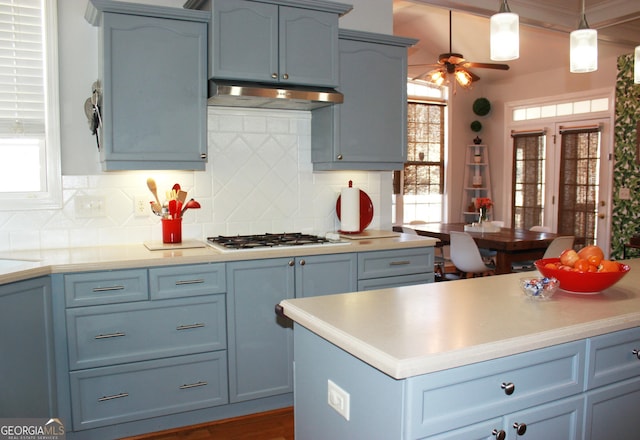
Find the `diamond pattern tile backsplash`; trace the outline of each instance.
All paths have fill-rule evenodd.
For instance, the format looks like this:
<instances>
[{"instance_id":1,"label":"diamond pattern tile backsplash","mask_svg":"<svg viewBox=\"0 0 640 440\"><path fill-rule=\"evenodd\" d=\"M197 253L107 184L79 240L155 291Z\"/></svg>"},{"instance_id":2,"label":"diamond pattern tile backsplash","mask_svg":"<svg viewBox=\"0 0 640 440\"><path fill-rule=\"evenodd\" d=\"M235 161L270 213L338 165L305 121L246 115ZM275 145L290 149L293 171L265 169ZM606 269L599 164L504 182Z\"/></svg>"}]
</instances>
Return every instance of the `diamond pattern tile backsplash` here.
<instances>
[{"instance_id":1,"label":"diamond pattern tile backsplash","mask_svg":"<svg viewBox=\"0 0 640 440\"><path fill-rule=\"evenodd\" d=\"M157 182L160 199L176 182L203 206L198 210L187 211L183 221L183 239L202 239L212 235L294 231L320 234L338 229L339 223L335 213L335 204L341 188L351 180L371 197L374 205L374 216L370 229L390 228L391 172L312 172L310 144L311 114L307 112L271 110L239 109L210 107L208 119L209 158L206 172L135 171L113 172L84 176L63 176L63 208L56 210L0 211L0 251L61 248L84 246L130 244L161 240L160 218L152 214L141 216L134 215L134 202L141 197L150 201L152 197L146 186L146 177L153 177ZM104 214L90 217L78 210L78 196L88 196L104 202Z\"/></svg>"}]
</instances>

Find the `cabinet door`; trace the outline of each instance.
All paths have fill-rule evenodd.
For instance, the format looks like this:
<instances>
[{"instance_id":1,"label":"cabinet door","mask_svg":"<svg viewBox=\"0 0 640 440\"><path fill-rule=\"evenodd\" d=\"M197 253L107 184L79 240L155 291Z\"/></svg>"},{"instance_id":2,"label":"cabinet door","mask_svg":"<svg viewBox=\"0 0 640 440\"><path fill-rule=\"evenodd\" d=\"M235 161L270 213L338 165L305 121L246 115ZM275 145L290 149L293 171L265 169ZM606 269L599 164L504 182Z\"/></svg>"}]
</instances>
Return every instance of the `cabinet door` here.
<instances>
[{"instance_id":1,"label":"cabinet door","mask_svg":"<svg viewBox=\"0 0 640 440\"><path fill-rule=\"evenodd\" d=\"M51 301L51 290L49 278L39 278L31 280L8 284L0 287L0 350L2 358L0 365L0 415L4 418L34 418L57 417L54 401L55 395L55 379Z\"/></svg>"},{"instance_id":2,"label":"cabinet door","mask_svg":"<svg viewBox=\"0 0 640 440\"><path fill-rule=\"evenodd\" d=\"M210 71L212 77L239 80L252 80L267 82L278 82L278 5L242 0L216 0L213 4L213 25L210 43L211 60Z\"/></svg>"},{"instance_id":3,"label":"cabinet door","mask_svg":"<svg viewBox=\"0 0 640 440\"><path fill-rule=\"evenodd\" d=\"M228 299L229 376L230 402L236 402L291 392L293 391L293 339L291 322L275 314L275 307L281 300L294 298L294 264L291 258L272 259L227 263Z\"/></svg>"},{"instance_id":4,"label":"cabinet door","mask_svg":"<svg viewBox=\"0 0 640 440\"><path fill-rule=\"evenodd\" d=\"M339 85L338 52L338 14L291 7L280 7L279 22L279 35L280 49L279 53L280 81L291 83L335 87Z\"/></svg>"},{"instance_id":5,"label":"cabinet door","mask_svg":"<svg viewBox=\"0 0 640 440\"><path fill-rule=\"evenodd\" d=\"M207 61L207 23L119 13L104 13L101 33L103 97L103 122L104 126L101 156L104 170L143 169L185 169L204 170L207 150L206 137Z\"/></svg>"},{"instance_id":6,"label":"cabinet door","mask_svg":"<svg viewBox=\"0 0 640 440\"><path fill-rule=\"evenodd\" d=\"M528 409L505 417L503 428L509 440L514 438L578 440L582 438L584 396L580 395L574 397ZM620 438L604 436L599 438ZM519 435L517 429L521 430Z\"/></svg>"},{"instance_id":7,"label":"cabinet door","mask_svg":"<svg viewBox=\"0 0 640 440\"><path fill-rule=\"evenodd\" d=\"M406 159L407 88L407 49L415 40L354 31L340 30L339 35L339 90L346 96L343 104L313 110L312 122L312 159L315 170L390 170L401 169Z\"/></svg>"},{"instance_id":8,"label":"cabinet door","mask_svg":"<svg viewBox=\"0 0 640 440\"><path fill-rule=\"evenodd\" d=\"M353 253L343 253L345 254L321 255L296 258L296 272L295 276L296 290L296 297L307 297L340 293L355 292L357 289L357 254Z\"/></svg>"},{"instance_id":9,"label":"cabinet door","mask_svg":"<svg viewBox=\"0 0 640 440\"><path fill-rule=\"evenodd\" d=\"M637 422L638 410L640 406L640 377L604 387L587 393L585 419L585 440L615 439L620 440L636 440L638 436Z\"/></svg>"}]
</instances>

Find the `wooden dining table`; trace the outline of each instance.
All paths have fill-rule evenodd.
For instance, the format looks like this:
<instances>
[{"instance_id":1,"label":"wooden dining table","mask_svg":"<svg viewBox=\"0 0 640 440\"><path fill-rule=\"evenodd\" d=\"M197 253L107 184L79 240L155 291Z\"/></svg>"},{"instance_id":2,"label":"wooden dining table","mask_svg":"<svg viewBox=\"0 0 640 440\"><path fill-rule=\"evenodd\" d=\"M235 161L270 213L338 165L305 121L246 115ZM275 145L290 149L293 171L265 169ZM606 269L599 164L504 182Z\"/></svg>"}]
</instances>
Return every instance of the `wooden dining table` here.
<instances>
[{"instance_id":1,"label":"wooden dining table","mask_svg":"<svg viewBox=\"0 0 640 440\"><path fill-rule=\"evenodd\" d=\"M489 249L496 252L495 265L496 263L495 274L503 274L512 272L512 263L522 261L529 261L541 258L549 245L557 235L552 233L502 227L498 232L468 232L480 248ZM450 244L450 231L464 232L465 223L428 223L426 224L413 224L404 226L414 230L420 235L436 238L440 240L439 246ZM402 232L402 227L395 226L394 231Z\"/></svg>"}]
</instances>

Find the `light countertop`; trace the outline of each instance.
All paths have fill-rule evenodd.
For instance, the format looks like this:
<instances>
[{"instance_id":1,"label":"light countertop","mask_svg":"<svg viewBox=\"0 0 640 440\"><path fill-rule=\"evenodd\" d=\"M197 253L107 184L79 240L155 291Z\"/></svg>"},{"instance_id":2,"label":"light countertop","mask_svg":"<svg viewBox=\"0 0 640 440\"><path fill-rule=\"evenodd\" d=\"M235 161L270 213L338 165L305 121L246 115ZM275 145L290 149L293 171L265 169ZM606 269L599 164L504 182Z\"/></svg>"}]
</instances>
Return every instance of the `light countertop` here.
<instances>
[{"instance_id":1,"label":"light countertop","mask_svg":"<svg viewBox=\"0 0 640 440\"><path fill-rule=\"evenodd\" d=\"M222 252L206 245L200 248L156 250L150 251L143 243L117 246L91 246L74 248L9 252L0 252L0 285L48 274L164 266L171 265L209 263L272 258L331 254L351 252L360 252L434 246L437 240L429 238L406 234L391 233L393 237L375 238L376 234L372 233L374 238L353 237L344 245L282 247L272 250L247 250L232 252Z\"/></svg>"},{"instance_id":2,"label":"light countertop","mask_svg":"<svg viewBox=\"0 0 640 440\"><path fill-rule=\"evenodd\" d=\"M519 278L525 276L521 273L354 293L286 300L281 303L286 316L360 359L396 379L400 379L487 360L634 327L640 324L640 259L627 261L632 270L613 287L595 295L579 295L558 291L550 301L538 301L526 298L519 288Z\"/></svg>"}]
</instances>

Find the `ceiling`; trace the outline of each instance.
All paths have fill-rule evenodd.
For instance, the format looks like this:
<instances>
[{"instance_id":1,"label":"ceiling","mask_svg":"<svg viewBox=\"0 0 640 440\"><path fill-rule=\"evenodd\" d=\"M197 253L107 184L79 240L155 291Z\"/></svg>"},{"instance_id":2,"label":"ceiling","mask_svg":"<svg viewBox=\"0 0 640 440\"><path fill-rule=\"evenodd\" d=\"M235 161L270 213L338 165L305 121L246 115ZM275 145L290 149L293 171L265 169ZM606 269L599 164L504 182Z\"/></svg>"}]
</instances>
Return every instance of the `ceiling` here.
<instances>
[{"instance_id":1,"label":"ceiling","mask_svg":"<svg viewBox=\"0 0 640 440\"><path fill-rule=\"evenodd\" d=\"M409 50L409 76L414 77L433 68L418 65L436 63L439 54L449 52L449 10L452 10L452 52L461 53L467 61L490 62L489 33L489 17L497 12L502 2L498 0L393 0L393 17L394 35L415 38L420 41ZM569 33L576 29L581 16L582 0L507 0L511 11L518 14L520 21L520 58L506 63L510 66L509 72L486 69L470 69L486 82L500 81L507 75L517 75L548 70L563 66L569 69ZM640 45L640 0L585 0L586 17L590 28L598 29L599 47L599 60L633 52L635 46Z\"/></svg>"}]
</instances>

